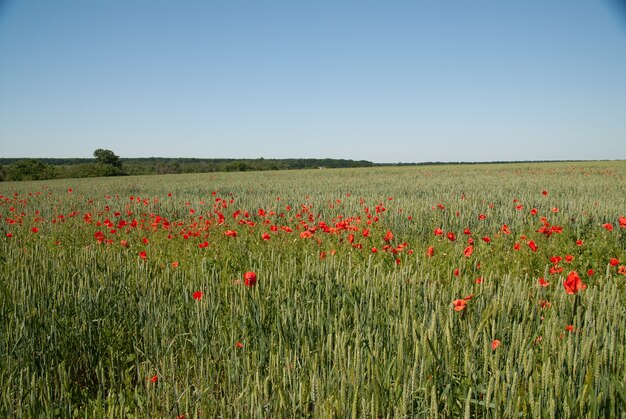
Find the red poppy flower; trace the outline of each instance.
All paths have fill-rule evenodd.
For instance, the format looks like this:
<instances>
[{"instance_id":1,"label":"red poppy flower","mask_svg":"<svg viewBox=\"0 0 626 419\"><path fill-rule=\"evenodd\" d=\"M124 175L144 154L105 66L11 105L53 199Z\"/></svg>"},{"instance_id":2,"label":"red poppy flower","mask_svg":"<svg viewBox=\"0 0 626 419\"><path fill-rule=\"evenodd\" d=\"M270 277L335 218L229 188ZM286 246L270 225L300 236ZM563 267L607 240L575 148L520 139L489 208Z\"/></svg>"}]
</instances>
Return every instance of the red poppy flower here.
<instances>
[{"instance_id":1,"label":"red poppy flower","mask_svg":"<svg viewBox=\"0 0 626 419\"><path fill-rule=\"evenodd\" d=\"M543 196L547 196L548 194L549 193L545 190L543 190L542 193Z\"/></svg>"},{"instance_id":2,"label":"red poppy flower","mask_svg":"<svg viewBox=\"0 0 626 419\"><path fill-rule=\"evenodd\" d=\"M448 232L447 234L447 238L451 241L455 241L456 239L456 237L454 233L452 232Z\"/></svg>"},{"instance_id":3,"label":"red poppy flower","mask_svg":"<svg viewBox=\"0 0 626 419\"><path fill-rule=\"evenodd\" d=\"M375 247L372 247L371 250L372 253L377 253L378 251L379 250Z\"/></svg>"},{"instance_id":4,"label":"red poppy flower","mask_svg":"<svg viewBox=\"0 0 626 419\"><path fill-rule=\"evenodd\" d=\"M9 232L7 234L6 232L6 237L8 238L12 238L13 236L13 234Z\"/></svg>"},{"instance_id":5,"label":"red poppy flower","mask_svg":"<svg viewBox=\"0 0 626 419\"><path fill-rule=\"evenodd\" d=\"M563 285L567 294L576 294L580 291L586 289L586 285L582 283L582 281L576 271L571 271L567 278L563 283Z\"/></svg>"},{"instance_id":6,"label":"red poppy flower","mask_svg":"<svg viewBox=\"0 0 626 419\"><path fill-rule=\"evenodd\" d=\"M519 243L515 243L513 247L513 250L518 251L520 250L520 245Z\"/></svg>"},{"instance_id":7,"label":"red poppy flower","mask_svg":"<svg viewBox=\"0 0 626 419\"><path fill-rule=\"evenodd\" d=\"M619 222L620 228L626 228L626 217L622 216L619 217Z\"/></svg>"},{"instance_id":8,"label":"red poppy flower","mask_svg":"<svg viewBox=\"0 0 626 419\"><path fill-rule=\"evenodd\" d=\"M501 341L497 339L494 339L491 344L491 346L492 350L496 350L501 344Z\"/></svg>"},{"instance_id":9,"label":"red poppy flower","mask_svg":"<svg viewBox=\"0 0 626 419\"><path fill-rule=\"evenodd\" d=\"M539 285L543 287L546 287L550 285L542 276L538 281Z\"/></svg>"},{"instance_id":10,"label":"red poppy flower","mask_svg":"<svg viewBox=\"0 0 626 419\"><path fill-rule=\"evenodd\" d=\"M509 228L508 225L504 224L503 224L501 228L501 232L504 234L510 235L511 233Z\"/></svg>"},{"instance_id":11,"label":"red poppy flower","mask_svg":"<svg viewBox=\"0 0 626 419\"><path fill-rule=\"evenodd\" d=\"M468 258L472 255L473 251L473 246L469 245L471 246L467 246L464 250L464 256Z\"/></svg>"},{"instance_id":12,"label":"red poppy flower","mask_svg":"<svg viewBox=\"0 0 626 419\"><path fill-rule=\"evenodd\" d=\"M467 301L464 299L457 299L453 301L454 310L457 311L461 311L465 309L467 304Z\"/></svg>"},{"instance_id":13,"label":"red poppy flower","mask_svg":"<svg viewBox=\"0 0 626 419\"><path fill-rule=\"evenodd\" d=\"M233 237L237 237L237 232L233 230L228 230L224 233L226 236Z\"/></svg>"},{"instance_id":14,"label":"red poppy flower","mask_svg":"<svg viewBox=\"0 0 626 419\"><path fill-rule=\"evenodd\" d=\"M574 260L574 256L572 255L566 255L565 260L566 263L570 263Z\"/></svg>"},{"instance_id":15,"label":"red poppy flower","mask_svg":"<svg viewBox=\"0 0 626 419\"><path fill-rule=\"evenodd\" d=\"M488 217L484 214L480 214L478 218L480 219L478 220L484 220Z\"/></svg>"},{"instance_id":16,"label":"red poppy flower","mask_svg":"<svg viewBox=\"0 0 626 419\"><path fill-rule=\"evenodd\" d=\"M464 234L466 235L470 235L472 234L470 229L469 228L465 228L467 229L464 229Z\"/></svg>"},{"instance_id":17,"label":"red poppy flower","mask_svg":"<svg viewBox=\"0 0 626 419\"><path fill-rule=\"evenodd\" d=\"M616 258L611 258L609 262L610 265L613 266L617 266L619 264L619 260Z\"/></svg>"},{"instance_id":18,"label":"red poppy flower","mask_svg":"<svg viewBox=\"0 0 626 419\"><path fill-rule=\"evenodd\" d=\"M145 251L141 251L139 254L139 256L140 258L145 260L147 257L147 253Z\"/></svg>"},{"instance_id":19,"label":"red poppy flower","mask_svg":"<svg viewBox=\"0 0 626 419\"><path fill-rule=\"evenodd\" d=\"M237 347L235 348L242 349L244 347L243 343L239 341L237 341L235 345Z\"/></svg>"},{"instance_id":20,"label":"red poppy flower","mask_svg":"<svg viewBox=\"0 0 626 419\"><path fill-rule=\"evenodd\" d=\"M435 250L433 246L429 246L427 250L426 256L430 257L434 256Z\"/></svg>"},{"instance_id":21,"label":"red poppy flower","mask_svg":"<svg viewBox=\"0 0 626 419\"><path fill-rule=\"evenodd\" d=\"M268 233L264 233L261 238L266 241L270 240L270 235Z\"/></svg>"},{"instance_id":22,"label":"red poppy flower","mask_svg":"<svg viewBox=\"0 0 626 419\"><path fill-rule=\"evenodd\" d=\"M625 275L626 275L626 266L624 265L620 265L622 266L619 266L618 270L618 274Z\"/></svg>"},{"instance_id":23,"label":"red poppy flower","mask_svg":"<svg viewBox=\"0 0 626 419\"><path fill-rule=\"evenodd\" d=\"M538 213L538 210L536 208L532 208L530 211L530 214L534 216Z\"/></svg>"},{"instance_id":24,"label":"red poppy flower","mask_svg":"<svg viewBox=\"0 0 626 419\"><path fill-rule=\"evenodd\" d=\"M204 293L201 291L197 291L193 293L193 299L197 300L201 300L203 297Z\"/></svg>"},{"instance_id":25,"label":"red poppy flower","mask_svg":"<svg viewBox=\"0 0 626 419\"><path fill-rule=\"evenodd\" d=\"M98 231L94 233L94 238L99 242L97 243L102 243L105 239L104 233L102 231Z\"/></svg>"},{"instance_id":26,"label":"red poppy flower","mask_svg":"<svg viewBox=\"0 0 626 419\"><path fill-rule=\"evenodd\" d=\"M593 276L594 272L594 270L593 269L589 269L587 272L588 277L589 276Z\"/></svg>"},{"instance_id":27,"label":"red poppy flower","mask_svg":"<svg viewBox=\"0 0 626 419\"><path fill-rule=\"evenodd\" d=\"M581 241L580 239L576 241L576 245L580 247L581 246L584 244L582 240Z\"/></svg>"},{"instance_id":28,"label":"red poppy flower","mask_svg":"<svg viewBox=\"0 0 626 419\"><path fill-rule=\"evenodd\" d=\"M540 300L539 303L539 305L541 308L542 309L550 308L551 307L551 303L549 301L545 300Z\"/></svg>"},{"instance_id":29,"label":"red poppy flower","mask_svg":"<svg viewBox=\"0 0 626 419\"><path fill-rule=\"evenodd\" d=\"M443 230L441 228L437 228L434 230L434 234L438 236L444 235L443 234Z\"/></svg>"},{"instance_id":30,"label":"red poppy flower","mask_svg":"<svg viewBox=\"0 0 626 419\"><path fill-rule=\"evenodd\" d=\"M486 236L482 238L483 241L487 243L490 243L491 241L490 237Z\"/></svg>"},{"instance_id":31,"label":"red poppy flower","mask_svg":"<svg viewBox=\"0 0 626 419\"><path fill-rule=\"evenodd\" d=\"M30 230L34 233L38 233L39 230L38 227L34 227Z\"/></svg>"},{"instance_id":32,"label":"red poppy flower","mask_svg":"<svg viewBox=\"0 0 626 419\"><path fill-rule=\"evenodd\" d=\"M385 235L383 239L386 242L390 242L393 238L394 237L392 232L388 230Z\"/></svg>"},{"instance_id":33,"label":"red poppy flower","mask_svg":"<svg viewBox=\"0 0 626 419\"><path fill-rule=\"evenodd\" d=\"M158 381L158 375L155 374L155 375L150 378L149 379L151 383L157 383Z\"/></svg>"},{"instance_id":34,"label":"red poppy flower","mask_svg":"<svg viewBox=\"0 0 626 419\"><path fill-rule=\"evenodd\" d=\"M249 271L244 274L244 284L249 287L252 287L256 285L257 280L257 276L255 272Z\"/></svg>"},{"instance_id":35,"label":"red poppy flower","mask_svg":"<svg viewBox=\"0 0 626 419\"><path fill-rule=\"evenodd\" d=\"M459 268L455 268L453 272L453 273L455 276L459 276L460 271Z\"/></svg>"},{"instance_id":36,"label":"red poppy flower","mask_svg":"<svg viewBox=\"0 0 626 419\"><path fill-rule=\"evenodd\" d=\"M558 207L554 207L550 210L554 213L558 213L559 210Z\"/></svg>"},{"instance_id":37,"label":"red poppy flower","mask_svg":"<svg viewBox=\"0 0 626 419\"><path fill-rule=\"evenodd\" d=\"M608 231L612 231L613 229L613 225L609 223L605 223L604 225L603 223L603 227Z\"/></svg>"},{"instance_id":38,"label":"red poppy flower","mask_svg":"<svg viewBox=\"0 0 626 419\"><path fill-rule=\"evenodd\" d=\"M573 325L569 325L565 327L565 330L571 332L575 331L574 330L574 329Z\"/></svg>"},{"instance_id":39,"label":"red poppy flower","mask_svg":"<svg viewBox=\"0 0 626 419\"><path fill-rule=\"evenodd\" d=\"M533 240L531 240L527 242L528 245L533 252L536 252L538 250L538 246L536 244Z\"/></svg>"},{"instance_id":40,"label":"red poppy flower","mask_svg":"<svg viewBox=\"0 0 626 419\"><path fill-rule=\"evenodd\" d=\"M550 274L553 275L557 273L561 273L563 271L563 267L562 267L559 265L555 265L551 267L549 271Z\"/></svg>"}]
</instances>

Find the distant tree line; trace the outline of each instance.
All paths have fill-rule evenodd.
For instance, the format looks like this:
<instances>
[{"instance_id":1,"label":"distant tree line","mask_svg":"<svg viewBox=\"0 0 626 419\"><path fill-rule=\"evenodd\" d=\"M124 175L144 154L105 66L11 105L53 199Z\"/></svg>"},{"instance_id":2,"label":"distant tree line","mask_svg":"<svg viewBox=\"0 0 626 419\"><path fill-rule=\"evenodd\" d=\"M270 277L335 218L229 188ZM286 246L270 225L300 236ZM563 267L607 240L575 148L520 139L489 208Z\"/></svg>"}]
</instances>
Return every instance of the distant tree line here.
<instances>
[{"instance_id":1,"label":"distant tree line","mask_svg":"<svg viewBox=\"0 0 626 419\"><path fill-rule=\"evenodd\" d=\"M98 149L93 152L94 158L44 158L32 159L0 158L0 181L42 180L51 179L138 175L250 171L289 170L320 168L348 168L382 166L421 166L471 164L537 163L554 161L502 161L480 162L431 162L409 163L374 163L364 160L330 159L293 159L224 159L196 158L162 158L158 157L142 158L120 158L112 150ZM558 160L572 162L576 160Z\"/></svg>"},{"instance_id":2,"label":"distant tree line","mask_svg":"<svg viewBox=\"0 0 626 419\"><path fill-rule=\"evenodd\" d=\"M35 159L31 158L21 159L0 159L0 181L48 180L48 179L114 176L124 175L125 173L122 167L122 163L119 157L109 150L98 149L94 153L94 159Z\"/></svg>"},{"instance_id":3,"label":"distant tree line","mask_svg":"<svg viewBox=\"0 0 626 419\"><path fill-rule=\"evenodd\" d=\"M139 175L148 174L170 174L193 173L250 171L288 170L324 168L372 167L373 163L366 161L358 161L338 159L266 159L262 158L256 159L210 159L188 158L152 158L124 159L124 169L127 174Z\"/></svg>"},{"instance_id":4,"label":"distant tree line","mask_svg":"<svg viewBox=\"0 0 626 419\"><path fill-rule=\"evenodd\" d=\"M94 152L94 159L68 158L32 158L22 159L0 158L0 181L42 180L51 179L133 175L170 174L220 172L312 169L310 168L337 168L370 167L376 165L372 162L361 160L357 161L342 159L206 159L198 158L121 158L109 150L99 149Z\"/></svg>"}]
</instances>

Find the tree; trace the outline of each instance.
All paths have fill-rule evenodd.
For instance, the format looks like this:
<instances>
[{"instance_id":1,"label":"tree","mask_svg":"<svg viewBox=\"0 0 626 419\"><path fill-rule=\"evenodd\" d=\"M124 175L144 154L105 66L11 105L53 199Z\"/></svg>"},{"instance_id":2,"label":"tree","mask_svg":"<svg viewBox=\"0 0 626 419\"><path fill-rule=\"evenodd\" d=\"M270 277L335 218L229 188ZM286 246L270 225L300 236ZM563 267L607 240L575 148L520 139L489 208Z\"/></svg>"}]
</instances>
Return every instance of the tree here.
<instances>
[{"instance_id":1,"label":"tree","mask_svg":"<svg viewBox=\"0 0 626 419\"><path fill-rule=\"evenodd\" d=\"M113 151L109 150L101 149L96 149L93 154L96 159L98 163L109 165L118 168L122 168L122 163L119 156L115 155Z\"/></svg>"},{"instance_id":2,"label":"tree","mask_svg":"<svg viewBox=\"0 0 626 419\"><path fill-rule=\"evenodd\" d=\"M111 165L100 163L83 163L81 164L71 165L66 170L66 177L75 178L96 177L115 176L119 176L124 174L121 169L118 168Z\"/></svg>"},{"instance_id":3,"label":"tree","mask_svg":"<svg viewBox=\"0 0 626 419\"><path fill-rule=\"evenodd\" d=\"M52 179L57 177L57 170L52 166L44 163L36 159L23 159L7 167L6 180L16 181L29 180L39 180Z\"/></svg>"}]
</instances>

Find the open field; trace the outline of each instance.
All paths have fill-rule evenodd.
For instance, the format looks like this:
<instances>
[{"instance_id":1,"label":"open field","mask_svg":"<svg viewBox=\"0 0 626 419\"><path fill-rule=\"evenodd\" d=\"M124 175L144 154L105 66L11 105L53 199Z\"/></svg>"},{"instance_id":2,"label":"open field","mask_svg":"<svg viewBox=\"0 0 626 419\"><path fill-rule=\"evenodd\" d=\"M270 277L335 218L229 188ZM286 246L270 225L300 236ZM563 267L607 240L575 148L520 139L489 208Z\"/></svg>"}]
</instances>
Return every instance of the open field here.
<instances>
[{"instance_id":1,"label":"open field","mask_svg":"<svg viewBox=\"0 0 626 419\"><path fill-rule=\"evenodd\" d=\"M626 162L448 166L229 173L63 180L0 184L0 413L5 416L155 417L407 417L424 416L507 417L624 417L626 406Z\"/></svg>"}]
</instances>

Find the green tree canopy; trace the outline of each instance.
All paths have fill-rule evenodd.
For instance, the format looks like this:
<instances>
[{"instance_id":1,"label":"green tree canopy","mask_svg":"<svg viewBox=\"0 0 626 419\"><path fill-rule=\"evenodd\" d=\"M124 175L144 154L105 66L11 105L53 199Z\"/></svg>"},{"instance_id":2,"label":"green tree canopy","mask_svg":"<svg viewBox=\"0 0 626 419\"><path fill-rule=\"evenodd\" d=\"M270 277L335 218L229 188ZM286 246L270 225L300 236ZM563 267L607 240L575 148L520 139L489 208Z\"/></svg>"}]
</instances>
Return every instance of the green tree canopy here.
<instances>
[{"instance_id":1,"label":"green tree canopy","mask_svg":"<svg viewBox=\"0 0 626 419\"><path fill-rule=\"evenodd\" d=\"M36 159L24 159L18 161L12 165L7 167L5 175L6 180L20 181L23 180L38 180L51 179L57 177L57 170L52 165L48 165Z\"/></svg>"},{"instance_id":2,"label":"green tree canopy","mask_svg":"<svg viewBox=\"0 0 626 419\"><path fill-rule=\"evenodd\" d=\"M121 168L122 164L119 156L115 155L113 151L104 149L96 149L93 154L99 164L100 163L110 165L117 168Z\"/></svg>"}]
</instances>

